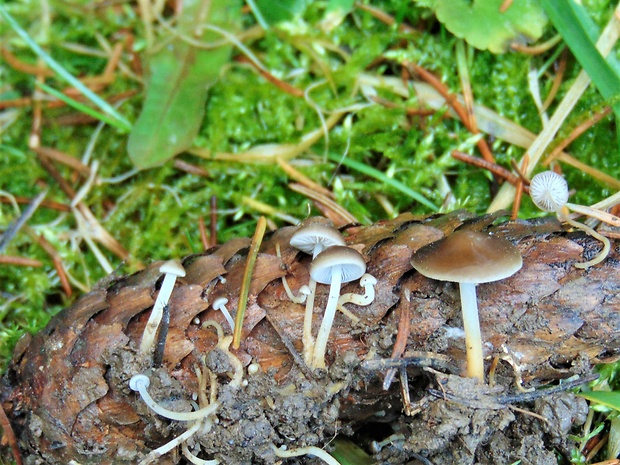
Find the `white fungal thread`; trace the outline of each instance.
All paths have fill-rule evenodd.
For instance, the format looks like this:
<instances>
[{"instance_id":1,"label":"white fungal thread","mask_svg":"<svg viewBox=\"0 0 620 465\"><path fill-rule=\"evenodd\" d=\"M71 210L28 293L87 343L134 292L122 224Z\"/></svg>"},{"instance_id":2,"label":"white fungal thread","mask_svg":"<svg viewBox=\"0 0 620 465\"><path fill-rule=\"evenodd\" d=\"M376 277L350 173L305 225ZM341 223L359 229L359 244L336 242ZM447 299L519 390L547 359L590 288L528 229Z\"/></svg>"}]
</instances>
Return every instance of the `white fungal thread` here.
<instances>
[{"instance_id":1,"label":"white fungal thread","mask_svg":"<svg viewBox=\"0 0 620 465\"><path fill-rule=\"evenodd\" d=\"M566 205L569 196L568 185L564 178L560 175L552 171L545 171L534 176L531 181L530 186L530 196L537 207L546 212L558 212Z\"/></svg>"}]
</instances>

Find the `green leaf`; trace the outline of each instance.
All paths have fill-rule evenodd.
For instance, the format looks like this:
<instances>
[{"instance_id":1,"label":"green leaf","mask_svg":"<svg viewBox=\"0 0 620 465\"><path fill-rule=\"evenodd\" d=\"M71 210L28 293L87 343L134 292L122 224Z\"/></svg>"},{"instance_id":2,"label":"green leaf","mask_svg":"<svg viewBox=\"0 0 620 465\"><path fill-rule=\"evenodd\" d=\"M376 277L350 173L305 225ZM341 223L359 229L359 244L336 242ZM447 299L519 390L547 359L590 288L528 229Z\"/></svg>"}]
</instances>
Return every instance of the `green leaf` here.
<instances>
[{"instance_id":1,"label":"green leaf","mask_svg":"<svg viewBox=\"0 0 620 465\"><path fill-rule=\"evenodd\" d=\"M605 100L614 101L613 108L617 118L620 118L620 103L616 100L620 95L620 78L617 68L612 67L596 48L595 43L598 37L598 29L583 7L571 0L542 0L541 3L551 21L579 63L583 68Z\"/></svg>"},{"instance_id":2,"label":"green leaf","mask_svg":"<svg viewBox=\"0 0 620 465\"><path fill-rule=\"evenodd\" d=\"M504 0L436 0L435 11L438 20L454 35L465 40L471 45L482 50L488 50L494 53L502 53L506 51L511 43L536 40L541 37L547 20L538 2L534 0L514 0L508 9L504 12L499 12Z\"/></svg>"},{"instance_id":3,"label":"green leaf","mask_svg":"<svg viewBox=\"0 0 620 465\"><path fill-rule=\"evenodd\" d=\"M141 113L129 137L128 146L129 155L135 166L141 169L152 167L163 163L189 147L197 135L202 123L209 89L219 77L223 68L230 60L232 45L219 34L210 29L205 29L205 33L200 39L204 42L222 42L216 48L202 49L190 44L181 37L176 37L158 51L150 60L150 74L145 102ZM212 0L207 22L228 31L236 28L240 15L240 5L237 1ZM197 26L195 20L199 16L205 0L185 1L182 14L178 21L177 34L192 37Z\"/></svg>"},{"instance_id":4,"label":"green leaf","mask_svg":"<svg viewBox=\"0 0 620 465\"><path fill-rule=\"evenodd\" d=\"M588 400L601 404L615 410L620 411L620 391L590 391L578 393L579 396L583 397Z\"/></svg>"}]
</instances>

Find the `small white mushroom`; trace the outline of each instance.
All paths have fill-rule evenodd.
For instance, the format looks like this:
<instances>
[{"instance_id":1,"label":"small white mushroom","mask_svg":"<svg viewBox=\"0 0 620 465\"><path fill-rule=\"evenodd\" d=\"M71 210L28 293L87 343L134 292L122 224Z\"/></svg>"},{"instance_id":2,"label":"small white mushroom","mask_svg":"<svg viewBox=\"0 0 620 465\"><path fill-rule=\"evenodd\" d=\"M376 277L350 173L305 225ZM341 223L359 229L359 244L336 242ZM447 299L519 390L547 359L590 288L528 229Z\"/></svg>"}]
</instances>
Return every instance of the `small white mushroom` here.
<instances>
[{"instance_id":1,"label":"small white mushroom","mask_svg":"<svg viewBox=\"0 0 620 465\"><path fill-rule=\"evenodd\" d=\"M184 277L186 274L185 270L179 260L169 260L162 264L158 271L164 274L164 279L147 323L144 330L139 351L143 354L148 353L152 348L154 344L156 333L162 318L164 306L168 304L171 295L175 285L177 277Z\"/></svg>"},{"instance_id":2,"label":"small white mushroom","mask_svg":"<svg viewBox=\"0 0 620 465\"><path fill-rule=\"evenodd\" d=\"M620 219L613 215L588 207L567 202L569 195L568 185L562 176L552 171L547 171L536 174L532 179L530 185L530 195L535 205L543 211L556 213L559 220L585 232L603 243L603 248L592 260L575 264L576 268L586 269L603 261L610 252L611 245L608 239L589 227L572 219L567 214L569 210L588 216L593 217L616 226L620 225Z\"/></svg>"},{"instance_id":3,"label":"small white mushroom","mask_svg":"<svg viewBox=\"0 0 620 465\"><path fill-rule=\"evenodd\" d=\"M368 306L375 300L375 292L374 287L377 283L376 278L366 272L360 279L360 286L364 288L365 292L363 295L351 293L344 294L339 297L338 304L340 307L346 303L352 303L361 306Z\"/></svg>"},{"instance_id":4,"label":"small white mushroom","mask_svg":"<svg viewBox=\"0 0 620 465\"><path fill-rule=\"evenodd\" d=\"M234 333L235 322L230 313L226 307L226 304L230 301L225 297L219 297L214 300L212 305L213 309L221 311L226 319L229 325L232 333Z\"/></svg>"},{"instance_id":5,"label":"small white mushroom","mask_svg":"<svg viewBox=\"0 0 620 465\"><path fill-rule=\"evenodd\" d=\"M328 225L321 223L311 223L300 227L291 237L290 245L304 252L312 255L313 259L321 252L327 248L338 245L345 246L345 241L340 232L336 229ZM309 291L306 301L303 332L302 336L304 360L310 365L314 347L314 340L312 334L312 320L314 305L314 300L316 289L316 281L311 278L308 285Z\"/></svg>"},{"instance_id":6,"label":"small white mushroom","mask_svg":"<svg viewBox=\"0 0 620 465\"><path fill-rule=\"evenodd\" d=\"M325 357L326 345L333 322L340 292L341 284L358 279L366 272L366 265L363 257L357 250L344 246L333 246L320 253L312 262L310 268L310 274L317 283L330 284L330 289L327 303L323 318L317 337L312 357L311 368L326 368Z\"/></svg>"},{"instance_id":7,"label":"small white mushroom","mask_svg":"<svg viewBox=\"0 0 620 465\"><path fill-rule=\"evenodd\" d=\"M337 245L345 245L344 239L338 230L328 225L320 223L311 223L301 227L291 236L290 245L306 253L311 254L314 258L321 252L327 248Z\"/></svg>"},{"instance_id":8,"label":"small white mushroom","mask_svg":"<svg viewBox=\"0 0 620 465\"><path fill-rule=\"evenodd\" d=\"M195 411L187 412L178 412L167 409L158 404L150 395L147 390L151 380L145 375L139 374L133 376L129 382L129 388L139 393L142 399L149 408L159 415L172 420L181 421L189 421L202 419L212 414L216 411L219 404L215 403L211 404L207 407Z\"/></svg>"}]
</instances>

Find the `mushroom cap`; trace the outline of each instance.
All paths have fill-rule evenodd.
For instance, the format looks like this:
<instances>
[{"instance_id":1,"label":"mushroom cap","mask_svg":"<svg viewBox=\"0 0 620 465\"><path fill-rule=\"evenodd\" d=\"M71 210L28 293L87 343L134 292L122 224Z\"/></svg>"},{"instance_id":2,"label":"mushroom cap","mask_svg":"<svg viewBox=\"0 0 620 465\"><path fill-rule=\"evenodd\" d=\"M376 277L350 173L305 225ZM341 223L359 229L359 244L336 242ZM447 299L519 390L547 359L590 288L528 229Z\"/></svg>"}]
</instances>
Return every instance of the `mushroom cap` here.
<instances>
[{"instance_id":1,"label":"mushroom cap","mask_svg":"<svg viewBox=\"0 0 620 465\"><path fill-rule=\"evenodd\" d=\"M312 223L301 227L291 236L290 243L291 246L309 254L313 253L314 249L317 244L322 244L324 249L337 245L345 246L345 241L341 234L338 230L331 226L319 223Z\"/></svg>"},{"instance_id":2,"label":"mushroom cap","mask_svg":"<svg viewBox=\"0 0 620 465\"><path fill-rule=\"evenodd\" d=\"M535 205L542 210L548 212L557 212L568 202L569 192L568 185L565 179L560 175L552 171L547 171L536 174L532 179L530 185L530 196Z\"/></svg>"},{"instance_id":3,"label":"mushroom cap","mask_svg":"<svg viewBox=\"0 0 620 465\"><path fill-rule=\"evenodd\" d=\"M332 272L339 267L341 271L341 282L344 283L358 279L366 272L366 264L362 255L356 250L349 247L336 245L325 250L315 257L310 266L310 275L316 282L324 284L331 284Z\"/></svg>"},{"instance_id":4,"label":"mushroom cap","mask_svg":"<svg viewBox=\"0 0 620 465\"><path fill-rule=\"evenodd\" d=\"M178 277L186 277L186 272L180 261L176 259L172 259L174 260L169 260L165 262L160 266L159 270L161 273L172 274Z\"/></svg>"},{"instance_id":5,"label":"mushroom cap","mask_svg":"<svg viewBox=\"0 0 620 465\"><path fill-rule=\"evenodd\" d=\"M479 284L503 279L516 273L522 266L522 257L517 248L509 240L479 232L464 230L454 232L450 235L418 249L412 256L411 263L416 270L426 277L442 281Z\"/></svg>"},{"instance_id":6,"label":"mushroom cap","mask_svg":"<svg viewBox=\"0 0 620 465\"><path fill-rule=\"evenodd\" d=\"M218 297L213 301L212 306L216 310L225 305L228 304L229 300L228 298L221 296L219 297Z\"/></svg>"}]
</instances>

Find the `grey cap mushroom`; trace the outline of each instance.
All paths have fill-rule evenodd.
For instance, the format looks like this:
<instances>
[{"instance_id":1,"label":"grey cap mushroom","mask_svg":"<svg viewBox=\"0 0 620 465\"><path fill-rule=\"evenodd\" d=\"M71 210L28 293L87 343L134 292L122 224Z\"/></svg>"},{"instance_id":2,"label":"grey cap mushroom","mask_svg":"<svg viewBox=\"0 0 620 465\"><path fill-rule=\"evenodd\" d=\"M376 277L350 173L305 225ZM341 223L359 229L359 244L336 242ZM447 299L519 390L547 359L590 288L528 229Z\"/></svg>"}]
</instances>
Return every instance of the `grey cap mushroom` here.
<instances>
[{"instance_id":1,"label":"grey cap mushroom","mask_svg":"<svg viewBox=\"0 0 620 465\"><path fill-rule=\"evenodd\" d=\"M174 259L166 261L160 266L159 271L164 274L164 278L156 300L147 323L144 330L139 351L143 354L149 352L154 343L155 336L163 315L163 307L168 304L171 295L175 285L177 277L185 277L186 271L179 260Z\"/></svg>"},{"instance_id":2,"label":"grey cap mushroom","mask_svg":"<svg viewBox=\"0 0 620 465\"><path fill-rule=\"evenodd\" d=\"M345 246L345 241L341 233L335 228L324 223L314 222L302 226L291 236L290 245L304 252L312 255L313 259L321 252L330 247L338 245ZM314 343L312 335L312 320L314 305L314 299L316 287L316 281L311 278L308 284L309 292L306 301L304 319L304 324L302 337L303 347L303 353L306 363L310 364L313 351Z\"/></svg>"},{"instance_id":3,"label":"grey cap mushroom","mask_svg":"<svg viewBox=\"0 0 620 465\"><path fill-rule=\"evenodd\" d=\"M322 251L332 246L338 245L345 246L345 241L341 233L333 227L322 223L311 223L301 227L291 236L290 245L315 257Z\"/></svg>"},{"instance_id":4,"label":"grey cap mushroom","mask_svg":"<svg viewBox=\"0 0 620 465\"><path fill-rule=\"evenodd\" d=\"M467 375L484 382L484 370L482 346L475 285L505 279L517 272L522 266L522 258L517 248L508 240L495 236L479 232L463 230L455 232L444 238L420 248L413 254L411 262L416 270L428 278L459 283L462 313L465 333L467 357Z\"/></svg>"},{"instance_id":5,"label":"grey cap mushroom","mask_svg":"<svg viewBox=\"0 0 620 465\"><path fill-rule=\"evenodd\" d=\"M333 246L320 253L313 261L310 266L310 274L313 280L319 283L330 284L330 289L327 303L323 318L314 347L312 358L311 368L325 368L325 354L327 342L335 314L339 297L341 284L359 279L366 272L366 264L363 257L357 250L344 246Z\"/></svg>"}]
</instances>

